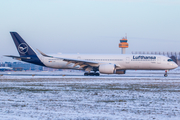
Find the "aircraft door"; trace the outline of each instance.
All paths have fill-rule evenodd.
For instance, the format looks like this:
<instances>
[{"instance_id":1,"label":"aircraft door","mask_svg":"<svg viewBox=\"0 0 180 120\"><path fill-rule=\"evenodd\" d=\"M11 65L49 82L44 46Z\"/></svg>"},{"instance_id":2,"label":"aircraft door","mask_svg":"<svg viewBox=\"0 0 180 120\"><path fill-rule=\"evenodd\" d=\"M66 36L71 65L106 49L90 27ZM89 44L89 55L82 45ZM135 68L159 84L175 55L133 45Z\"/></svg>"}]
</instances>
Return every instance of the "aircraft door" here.
<instances>
[{"instance_id":1,"label":"aircraft door","mask_svg":"<svg viewBox=\"0 0 180 120\"><path fill-rule=\"evenodd\" d=\"M159 56L157 59L157 64L161 64L161 58Z\"/></svg>"},{"instance_id":2,"label":"aircraft door","mask_svg":"<svg viewBox=\"0 0 180 120\"><path fill-rule=\"evenodd\" d=\"M126 64L129 64L130 62L130 58L128 57L126 57Z\"/></svg>"}]
</instances>

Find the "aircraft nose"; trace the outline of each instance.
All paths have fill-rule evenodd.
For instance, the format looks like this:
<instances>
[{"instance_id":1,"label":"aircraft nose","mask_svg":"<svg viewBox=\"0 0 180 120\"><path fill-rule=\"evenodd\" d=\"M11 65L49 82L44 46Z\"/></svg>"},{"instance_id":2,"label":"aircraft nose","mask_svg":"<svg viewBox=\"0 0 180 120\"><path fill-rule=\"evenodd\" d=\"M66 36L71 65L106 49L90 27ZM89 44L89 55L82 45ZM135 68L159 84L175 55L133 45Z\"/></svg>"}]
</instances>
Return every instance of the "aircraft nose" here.
<instances>
[{"instance_id":1,"label":"aircraft nose","mask_svg":"<svg viewBox=\"0 0 180 120\"><path fill-rule=\"evenodd\" d=\"M175 63L168 64L171 65L169 67L170 69L174 69L178 67L179 66Z\"/></svg>"},{"instance_id":2,"label":"aircraft nose","mask_svg":"<svg viewBox=\"0 0 180 120\"><path fill-rule=\"evenodd\" d=\"M176 68L179 66L175 63L174 66Z\"/></svg>"}]
</instances>

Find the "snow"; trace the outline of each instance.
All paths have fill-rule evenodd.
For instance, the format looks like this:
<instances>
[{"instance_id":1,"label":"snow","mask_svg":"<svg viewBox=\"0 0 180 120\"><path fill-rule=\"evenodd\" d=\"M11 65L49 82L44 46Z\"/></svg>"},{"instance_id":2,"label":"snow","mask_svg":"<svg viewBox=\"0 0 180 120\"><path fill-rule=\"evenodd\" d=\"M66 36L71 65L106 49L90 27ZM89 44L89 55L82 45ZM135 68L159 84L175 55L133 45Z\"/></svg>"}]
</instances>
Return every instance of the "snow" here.
<instances>
[{"instance_id":1,"label":"snow","mask_svg":"<svg viewBox=\"0 0 180 120\"><path fill-rule=\"evenodd\" d=\"M49 73L36 72L30 73L23 72L7 74L3 73L4 75L0 77L0 119L5 120L20 120L24 119L29 120L46 120L51 119L55 120L64 119L108 119L134 119L132 120L141 119L148 120L150 119L167 120L171 119L176 120L180 120L180 71L178 70L169 71L169 77L163 77L164 71L129 71L124 75L104 75L96 77L94 76L82 76L82 73L73 73L74 75L67 73L53 73L52 77ZM31 74L37 74L34 76ZM44 77L43 74L47 74ZM61 74L67 74L64 76Z\"/></svg>"}]
</instances>

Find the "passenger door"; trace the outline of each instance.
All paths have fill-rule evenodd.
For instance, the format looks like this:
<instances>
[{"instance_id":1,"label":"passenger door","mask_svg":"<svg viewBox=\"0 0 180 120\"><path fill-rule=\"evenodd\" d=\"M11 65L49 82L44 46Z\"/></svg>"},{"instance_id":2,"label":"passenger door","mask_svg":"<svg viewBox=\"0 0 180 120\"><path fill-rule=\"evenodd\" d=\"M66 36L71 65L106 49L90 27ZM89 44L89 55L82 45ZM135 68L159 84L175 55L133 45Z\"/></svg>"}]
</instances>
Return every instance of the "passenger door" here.
<instances>
[{"instance_id":1,"label":"passenger door","mask_svg":"<svg viewBox=\"0 0 180 120\"><path fill-rule=\"evenodd\" d=\"M126 64L129 64L130 62L130 58L128 57L126 57Z\"/></svg>"},{"instance_id":2,"label":"passenger door","mask_svg":"<svg viewBox=\"0 0 180 120\"><path fill-rule=\"evenodd\" d=\"M161 58L159 56L157 59L157 64L161 64Z\"/></svg>"}]
</instances>

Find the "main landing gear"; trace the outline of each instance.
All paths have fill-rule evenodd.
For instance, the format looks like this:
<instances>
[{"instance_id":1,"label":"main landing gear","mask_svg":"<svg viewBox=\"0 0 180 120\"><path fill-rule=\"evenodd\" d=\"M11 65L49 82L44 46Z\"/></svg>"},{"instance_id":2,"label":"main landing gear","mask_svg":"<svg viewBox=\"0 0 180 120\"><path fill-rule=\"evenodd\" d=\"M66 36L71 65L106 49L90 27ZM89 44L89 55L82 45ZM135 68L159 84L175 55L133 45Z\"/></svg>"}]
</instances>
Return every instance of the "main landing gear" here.
<instances>
[{"instance_id":1,"label":"main landing gear","mask_svg":"<svg viewBox=\"0 0 180 120\"><path fill-rule=\"evenodd\" d=\"M165 77L169 76L168 75L167 73L168 71L169 70L165 70L164 78Z\"/></svg>"},{"instance_id":2,"label":"main landing gear","mask_svg":"<svg viewBox=\"0 0 180 120\"><path fill-rule=\"evenodd\" d=\"M101 74L94 72L92 72L88 73L90 72L86 72L85 71L84 76L99 76Z\"/></svg>"}]
</instances>

